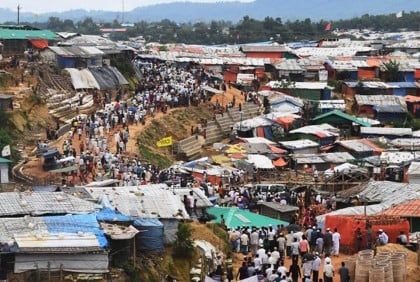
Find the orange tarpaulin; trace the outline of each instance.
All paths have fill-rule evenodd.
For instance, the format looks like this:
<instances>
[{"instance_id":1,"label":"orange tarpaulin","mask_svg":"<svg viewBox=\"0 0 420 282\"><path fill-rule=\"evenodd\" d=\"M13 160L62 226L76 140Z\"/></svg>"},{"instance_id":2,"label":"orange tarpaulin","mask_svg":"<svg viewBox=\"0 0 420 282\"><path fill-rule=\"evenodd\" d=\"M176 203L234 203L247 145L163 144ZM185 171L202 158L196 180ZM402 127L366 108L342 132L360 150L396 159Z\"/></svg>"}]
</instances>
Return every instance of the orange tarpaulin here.
<instances>
[{"instance_id":1,"label":"orange tarpaulin","mask_svg":"<svg viewBox=\"0 0 420 282\"><path fill-rule=\"evenodd\" d=\"M287 150L282 149L277 147L273 145L268 144L268 146L271 150L273 153L282 154L287 153Z\"/></svg>"},{"instance_id":2,"label":"orange tarpaulin","mask_svg":"<svg viewBox=\"0 0 420 282\"><path fill-rule=\"evenodd\" d=\"M48 40L38 39L33 39L29 40L34 47L38 49L44 49L48 47Z\"/></svg>"},{"instance_id":3,"label":"orange tarpaulin","mask_svg":"<svg viewBox=\"0 0 420 282\"><path fill-rule=\"evenodd\" d=\"M282 167L287 165L287 162L282 158L280 158L274 161L272 161L273 165L277 167Z\"/></svg>"}]
</instances>

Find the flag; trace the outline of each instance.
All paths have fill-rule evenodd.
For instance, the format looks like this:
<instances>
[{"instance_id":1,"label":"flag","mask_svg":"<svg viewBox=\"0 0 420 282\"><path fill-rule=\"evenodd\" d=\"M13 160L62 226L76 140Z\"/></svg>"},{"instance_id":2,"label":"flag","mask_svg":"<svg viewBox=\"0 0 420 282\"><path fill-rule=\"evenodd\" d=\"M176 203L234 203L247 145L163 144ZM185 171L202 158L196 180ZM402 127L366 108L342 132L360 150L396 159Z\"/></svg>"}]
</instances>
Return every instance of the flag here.
<instances>
[{"instance_id":1,"label":"flag","mask_svg":"<svg viewBox=\"0 0 420 282\"><path fill-rule=\"evenodd\" d=\"M3 147L1 155L2 155L2 157L10 156L11 154L11 152L10 145L7 145Z\"/></svg>"},{"instance_id":2,"label":"flag","mask_svg":"<svg viewBox=\"0 0 420 282\"><path fill-rule=\"evenodd\" d=\"M170 146L173 144L172 136L168 136L170 137L166 137L161 139L156 143L157 147L161 147Z\"/></svg>"},{"instance_id":3,"label":"flag","mask_svg":"<svg viewBox=\"0 0 420 282\"><path fill-rule=\"evenodd\" d=\"M332 26L332 22L329 22L325 27L324 31L325 30L326 31L330 31Z\"/></svg>"},{"instance_id":4,"label":"flag","mask_svg":"<svg viewBox=\"0 0 420 282\"><path fill-rule=\"evenodd\" d=\"M403 11L399 11L401 12L396 13L396 18L401 18L403 15Z\"/></svg>"}]
</instances>

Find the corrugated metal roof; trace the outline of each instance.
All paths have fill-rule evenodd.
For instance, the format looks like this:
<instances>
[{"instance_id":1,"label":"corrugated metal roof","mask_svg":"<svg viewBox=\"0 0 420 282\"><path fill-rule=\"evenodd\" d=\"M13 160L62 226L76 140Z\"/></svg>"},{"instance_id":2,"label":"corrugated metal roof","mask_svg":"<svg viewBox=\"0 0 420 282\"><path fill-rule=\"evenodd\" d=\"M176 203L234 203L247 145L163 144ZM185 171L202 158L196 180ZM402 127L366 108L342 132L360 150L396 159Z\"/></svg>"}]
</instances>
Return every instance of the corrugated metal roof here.
<instances>
[{"instance_id":1,"label":"corrugated metal roof","mask_svg":"<svg viewBox=\"0 0 420 282\"><path fill-rule=\"evenodd\" d=\"M124 215L141 218L164 218L166 219L185 218L189 217L179 195L174 195L173 191L166 189L169 187L165 184L151 184L149 185L123 187L109 187L87 188L86 191L92 198L106 206L109 205L113 208L115 208Z\"/></svg>"},{"instance_id":2,"label":"corrugated metal roof","mask_svg":"<svg viewBox=\"0 0 420 282\"><path fill-rule=\"evenodd\" d=\"M58 55L64 57L88 57L86 58L102 55L104 55L104 52L95 47L89 46L82 46L78 47L74 46L70 47L60 47L52 46L48 48Z\"/></svg>"},{"instance_id":3,"label":"corrugated metal roof","mask_svg":"<svg viewBox=\"0 0 420 282\"><path fill-rule=\"evenodd\" d=\"M313 119L314 121L319 120L332 115L336 115L340 117L348 120L358 124L364 127L370 127L371 125L371 124L351 115L349 115L343 112L338 110L333 110L335 111L330 111L325 113L318 116Z\"/></svg>"},{"instance_id":4,"label":"corrugated metal roof","mask_svg":"<svg viewBox=\"0 0 420 282\"><path fill-rule=\"evenodd\" d=\"M245 46L241 46L240 49L240 50L245 53L250 52L283 52L290 51L290 48L289 48L285 46L254 46L249 45Z\"/></svg>"},{"instance_id":5,"label":"corrugated metal roof","mask_svg":"<svg viewBox=\"0 0 420 282\"><path fill-rule=\"evenodd\" d=\"M0 217L10 216L25 215L61 214L80 214L94 212L96 207L93 203L80 199L62 192L5 192L0 194Z\"/></svg>"},{"instance_id":6,"label":"corrugated metal roof","mask_svg":"<svg viewBox=\"0 0 420 282\"><path fill-rule=\"evenodd\" d=\"M394 128L376 127L361 127L360 129L360 133L366 135L372 134L377 135L388 135L401 136L405 136L409 135L412 136L412 129L410 128Z\"/></svg>"},{"instance_id":7,"label":"corrugated metal roof","mask_svg":"<svg viewBox=\"0 0 420 282\"><path fill-rule=\"evenodd\" d=\"M347 148L356 152L364 152L368 151L368 152L372 151L377 151L378 147L376 147L373 143L367 142L363 142L363 140L362 139L359 139L355 140L346 140L338 141L337 143L341 145L346 148Z\"/></svg>"},{"instance_id":8,"label":"corrugated metal roof","mask_svg":"<svg viewBox=\"0 0 420 282\"><path fill-rule=\"evenodd\" d=\"M416 199L403 203L399 204L396 206L388 209L383 212L382 214L390 215L394 215L402 217L420 217L420 199Z\"/></svg>"},{"instance_id":9,"label":"corrugated metal roof","mask_svg":"<svg viewBox=\"0 0 420 282\"><path fill-rule=\"evenodd\" d=\"M323 215L317 216L317 220L320 226L323 226L326 215L347 215L364 214L366 209L366 215L372 215L380 213L387 209L413 199L420 199L420 184L412 184L384 181L377 181L371 180L365 185L356 190L351 194L346 194L347 197L359 195L361 197L366 199L370 202L380 202L380 204L371 205L365 206L367 207L361 206L351 207L337 210Z\"/></svg>"},{"instance_id":10,"label":"corrugated metal roof","mask_svg":"<svg viewBox=\"0 0 420 282\"><path fill-rule=\"evenodd\" d=\"M303 140L284 141L279 141L279 144L283 146L284 147L292 149L299 149L315 147L319 147L319 144L314 141L307 139L301 139Z\"/></svg>"},{"instance_id":11,"label":"corrugated metal roof","mask_svg":"<svg viewBox=\"0 0 420 282\"><path fill-rule=\"evenodd\" d=\"M356 96L355 94L355 101L360 105L384 106L405 106L406 108L406 104L403 97L390 95L361 95L357 94Z\"/></svg>"},{"instance_id":12,"label":"corrugated metal roof","mask_svg":"<svg viewBox=\"0 0 420 282\"><path fill-rule=\"evenodd\" d=\"M290 133L300 133L316 135L316 136L321 137L339 136L339 130L336 128L327 124L323 124L321 125L314 125L304 126L290 131Z\"/></svg>"},{"instance_id":13,"label":"corrugated metal roof","mask_svg":"<svg viewBox=\"0 0 420 282\"><path fill-rule=\"evenodd\" d=\"M12 29L0 28L0 39L6 40L15 39L21 40L30 39L39 39L54 40L58 38L57 34L51 31L47 30L32 30L16 29Z\"/></svg>"}]
</instances>

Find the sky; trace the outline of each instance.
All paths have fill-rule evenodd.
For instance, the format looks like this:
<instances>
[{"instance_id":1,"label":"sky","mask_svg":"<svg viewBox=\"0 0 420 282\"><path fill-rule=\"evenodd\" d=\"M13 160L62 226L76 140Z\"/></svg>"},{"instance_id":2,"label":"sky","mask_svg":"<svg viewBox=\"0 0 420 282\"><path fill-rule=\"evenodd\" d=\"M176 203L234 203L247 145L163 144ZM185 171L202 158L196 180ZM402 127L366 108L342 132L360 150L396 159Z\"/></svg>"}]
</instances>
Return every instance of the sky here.
<instances>
[{"instance_id":1,"label":"sky","mask_svg":"<svg viewBox=\"0 0 420 282\"><path fill-rule=\"evenodd\" d=\"M59 12L74 9L96 10L117 11L122 11L124 6L124 11L129 11L140 6L145 6L153 4L176 2L180 2L180 0L49 0L1 0L1 8L8 8L16 12L18 4L21 8L21 12L45 13L46 12ZM182 0L189 2L225 2L229 1L250 2L255 0Z\"/></svg>"}]
</instances>

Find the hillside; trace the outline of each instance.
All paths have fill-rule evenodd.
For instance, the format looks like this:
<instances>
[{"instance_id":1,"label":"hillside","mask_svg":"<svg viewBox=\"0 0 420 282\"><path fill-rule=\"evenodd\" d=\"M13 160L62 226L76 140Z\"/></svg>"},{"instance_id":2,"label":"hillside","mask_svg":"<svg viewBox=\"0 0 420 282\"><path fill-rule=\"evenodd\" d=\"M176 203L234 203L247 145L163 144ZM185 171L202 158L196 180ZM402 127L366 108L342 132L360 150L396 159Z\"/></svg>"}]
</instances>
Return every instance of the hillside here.
<instances>
[{"instance_id":1,"label":"hillside","mask_svg":"<svg viewBox=\"0 0 420 282\"><path fill-rule=\"evenodd\" d=\"M172 3L151 5L137 8L131 11L126 11L124 17L127 22L135 22L143 20L152 21L159 21L164 19L168 19L178 22L187 22L221 20L237 22L247 15L253 18L261 20L266 17L281 18L284 20L290 20L310 18L313 20L328 19L332 20L341 19L346 19L359 16L366 14L374 15L395 13L403 10L407 12L420 10L420 1L416 0L373 0L369 1L359 0L350 1L332 0L298 0L294 1L278 0L274 1L270 0L257 0L247 3L218 1L213 3L193 3L182 1ZM91 17L97 20L110 22L121 17L121 11L107 11L101 10L99 6L97 11L89 11L78 9L57 13L43 13L35 15L30 12L25 12L21 13L21 20L29 22L46 22L49 17L58 17L64 19L71 19L74 21L82 20L87 17ZM5 21L16 21L16 12L8 9L0 9L0 17Z\"/></svg>"}]
</instances>

